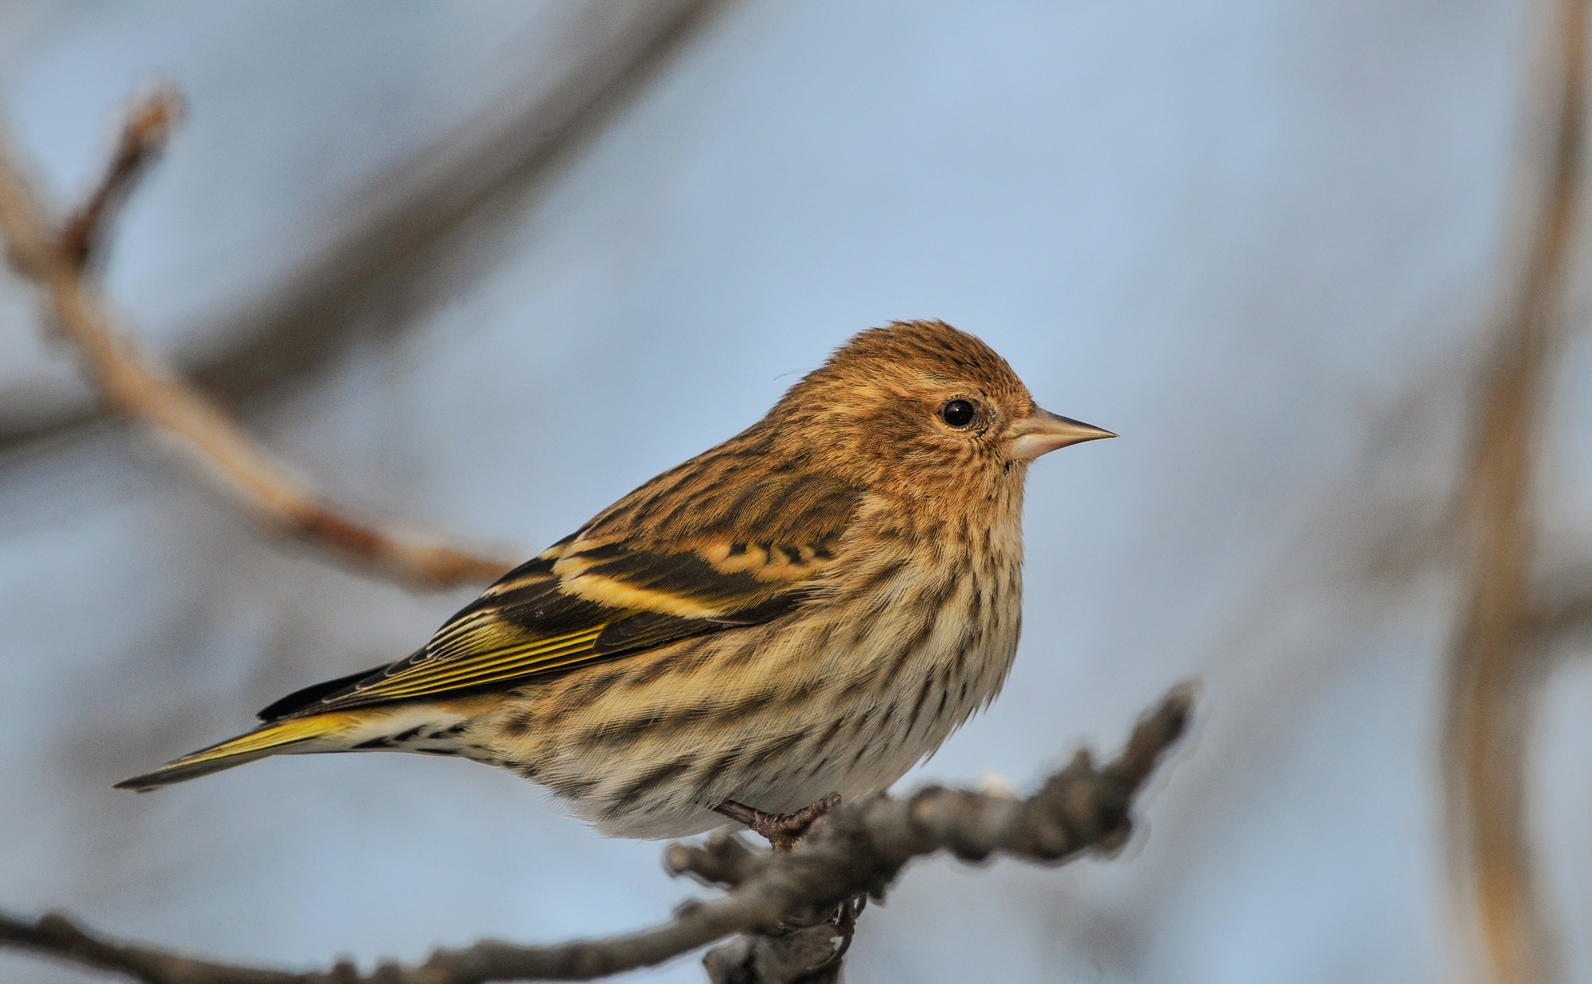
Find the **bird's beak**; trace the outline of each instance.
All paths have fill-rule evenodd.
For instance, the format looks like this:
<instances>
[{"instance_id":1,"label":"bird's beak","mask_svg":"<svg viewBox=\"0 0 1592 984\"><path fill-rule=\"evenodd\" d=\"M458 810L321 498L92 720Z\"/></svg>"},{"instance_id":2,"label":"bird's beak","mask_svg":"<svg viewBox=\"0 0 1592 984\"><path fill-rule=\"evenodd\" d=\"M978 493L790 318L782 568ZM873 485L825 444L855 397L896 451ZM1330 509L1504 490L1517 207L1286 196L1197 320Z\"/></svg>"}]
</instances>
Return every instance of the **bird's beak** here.
<instances>
[{"instance_id":1,"label":"bird's beak","mask_svg":"<svg viewBox=\"0 0 1592 984\"><path fill-rule=\"evenodd\" d=\"M1086 423L1052 413L1035 405L1028 415L1014 422L1006 433L1005 446L1010 457L1023 461L1031 461L1048 452L1074 444L1099 439L1117 437L1114 433Z\"/></svg>"}]
</instances>

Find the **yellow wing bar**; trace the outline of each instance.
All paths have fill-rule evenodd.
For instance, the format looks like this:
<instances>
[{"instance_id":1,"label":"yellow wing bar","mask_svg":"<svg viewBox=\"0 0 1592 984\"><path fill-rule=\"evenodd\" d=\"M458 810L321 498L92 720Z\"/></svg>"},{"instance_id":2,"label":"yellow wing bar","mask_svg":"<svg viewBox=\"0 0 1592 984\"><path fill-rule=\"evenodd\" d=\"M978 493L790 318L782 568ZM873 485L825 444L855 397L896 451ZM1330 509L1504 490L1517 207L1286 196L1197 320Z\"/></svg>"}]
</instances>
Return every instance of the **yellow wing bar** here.
<instances>
[{"instance_id":1,"label":"yellow wing bar","mask_svg":"<svg viewBox=\"0 0 1592 984\"><path fill-rule=\"evenodd\" d=\"M426 696L442 691L456 690L525 676L535 672L571 664L591 657L595 641L605 626L599 625L583 631L515 646L489 649L477 655L444 660L426 659L404 668L391 676L357 690L358 698L402 699Z\"/></svg>"}]
</instances>

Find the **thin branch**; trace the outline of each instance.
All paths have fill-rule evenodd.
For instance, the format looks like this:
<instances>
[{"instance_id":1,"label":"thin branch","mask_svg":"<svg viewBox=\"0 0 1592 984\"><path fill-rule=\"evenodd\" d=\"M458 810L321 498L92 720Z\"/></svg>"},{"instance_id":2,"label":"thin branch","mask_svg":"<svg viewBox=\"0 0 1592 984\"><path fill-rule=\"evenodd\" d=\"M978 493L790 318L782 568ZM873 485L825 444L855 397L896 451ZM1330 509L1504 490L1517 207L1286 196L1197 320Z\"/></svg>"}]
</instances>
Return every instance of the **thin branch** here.
<instances>
[{"instance_id":1,"label":"thin branch","mask_svg":"<svg viewBox=\"0 0 1592 984\"><path fill-rule=\"evenodd\" d=\"M154 365L113 326L107 307L81 262L94 239L104 235L105 205L84 207L83 248L62 244L72 238L55 232L4 139L0 134L0 225L15 269L42 288L55 327L84 357L88 373L108 406L176 437L239 502L276 528L417 586L437 587L488 581L514 566L514 560L446 544L435 537L383 528L326 499L269 457L226 414L176 376ZM162 114L139 111L130 119L123 145L148 146ZM112 169L108 184L124 187L136 165Z\"/></svg>"},{"instance_id":2,"label":"thin branch","mask_svg":"<svg viewBox=\"0 0 1592 984\"><path fill-rule=\"evenodd\" d=\"M1501 314L1497 345L1483 397L1467 482L1473 550L1469 600L1452 657L1445 740L1451 836L1480 926L1484 961L1492 981L1547 981L1553 966L1551 936L1535 896L1525 820L1525 725L1528 672L1535 650L1530 633L1529 583L1533 528L1530 508L1536 416L1542 395L1545 355L1561 326L1566 263L1579 204L1584 113L1586 0L1566 0L1549 36L1556 47L1553 73L1540 94L1541 105L1554 108L1551 153L1541 183L1519 280Z\"/></svg>"},{"instance_id":3,"label":"thin branch","mask_svg":"<svg viewBox=\"0 0 1592 984\"><path fill-rule=\"evenodd\" d=\"M84 203L66 223L59 238L60 250L80 267L88 267L96 256L118 209L149 164L159 156L182 114L182 102L176 90L162 85L140 99L128 113L116 147L104 174Z\"/></svg>"},{"instance_id":4,"label":"thin branch","mask_svg":"<svg viewBox=\"0 0 1592 984\"><path fill-rule=\"evenodd\" d=\"M418 279L456 255L474 236L475 225L505 211L500 203L520 193L576 151L639 92L726 0L610 0L601 4L553 5L535 31L562 39L556 57L527 59L524 73L463 121L396 165L382 170L340 208L342 218L325 243L272 283L262 285L240 308L188 327L187 334L229 340L234 344L185 366L183 375L229 403L266 393L282 381L339 357L352 342L347 326L361 322L357 313L399 286L411 297ZM58 410L0 417L0 450L46 437L93 420L101 409L71 404ZM384 319L360 332L402 332L403 319Z\"/></svg>"},{"instance_id":5,"label":"thin branch","mask_svg":"<svg viewBox=\"0 0 1592 984\"><path fill-rule=\"evenodd\" d=\"M722 897L680 905L671 921L650 929L607 938L533 947L486 940L462 949L441 950L419 965L383 964L367 975L347 963L305 973L224 964L103 937L58 914L32 922L0 915L0 944L127 975L150 984L476 984L516 980L587 980L660 963L736 933L780 934L788 924L865 894L881 896L911 859L944 851L979 864L999 855L1057 865L1087 853L1119 850L1132 832L1132 804L1164 755L1183 735L1193 709L1190 690L1179 687L1139 720L1121 756L1100 768L1083 751L1028 799L930 786L902 800L882 795L843 805L817 822L807 839L788 853L759 852L722 833L702 845L672 844L664 855L668 870L729 889Z\"/></svg>"},{"instance_id":6,"label":"thin branch","mask_svg":"<svg viewBox=\"0 0 1592 984\"><path fill-rule=\"evenodd\" d=\"M206 982L227 982L231 984L296 984L306 978L287 972L265 970L209 961L172 952L114 940L86 930L61 914L48 914L32 922L0 912L0 944L127 976L153 984L202 984Z\"/></svg>"}]
</instances>

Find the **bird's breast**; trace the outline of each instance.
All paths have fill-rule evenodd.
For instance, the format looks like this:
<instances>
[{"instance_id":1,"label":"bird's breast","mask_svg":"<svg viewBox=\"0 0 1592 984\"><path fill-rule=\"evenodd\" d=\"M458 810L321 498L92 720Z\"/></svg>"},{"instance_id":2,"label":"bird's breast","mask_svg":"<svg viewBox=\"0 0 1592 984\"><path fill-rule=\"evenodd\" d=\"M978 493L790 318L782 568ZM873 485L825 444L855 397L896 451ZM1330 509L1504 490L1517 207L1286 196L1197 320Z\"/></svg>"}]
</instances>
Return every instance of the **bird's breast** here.
<instances>
[{"instance_id":1,"label":"bird's breast","mask_svg":"<svg viewBox=\"0 0 1592 984\"><path fill-rule=\"evenodd\" d=\"M953 521L903 541L903 550L878 550L855 569L855 575L834 600L831 612L850 612L845 642L827 655L846 664L839 675L847 679L850 691L874 703L881 741L894 752L884 771L899 768L896 775L936 748L953 729L997 695L1013 662L1021 625L1021 535L992 524ZM905 765L894 760L906 755Z\"/></svg>"}]
</instances>

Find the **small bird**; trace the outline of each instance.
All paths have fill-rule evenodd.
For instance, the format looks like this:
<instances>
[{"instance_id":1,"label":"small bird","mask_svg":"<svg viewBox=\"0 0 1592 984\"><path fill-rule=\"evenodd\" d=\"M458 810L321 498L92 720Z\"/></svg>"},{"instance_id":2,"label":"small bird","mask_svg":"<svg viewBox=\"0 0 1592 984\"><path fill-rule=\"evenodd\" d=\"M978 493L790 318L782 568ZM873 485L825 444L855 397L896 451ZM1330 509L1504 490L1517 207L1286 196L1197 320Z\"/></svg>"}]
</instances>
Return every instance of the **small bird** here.
<instances>
[{"instance_id":1,"label":"small bird","mask_svg":"<svg viewBox=\"0 0 1592 984\"><path fill-rule=\"evenodd\" d=\"M683 836L724 824L726 814L789 815L834 793L852 799L887 788L997 694L1014 659L1021 619L1021 507L1028 464L1048 451L1114 434L1041 409L1007 363L982 340L937 321L913 321L862 331L788 391L762 419L738 435L647 482L496 583L447 621L424 646L400 662L302 689L264 708L259 727L117 785L145 791L276 754L392 750L459 756L512 770L548 789L606 834L650 838Z\"/></svg>"}]
</instances>

